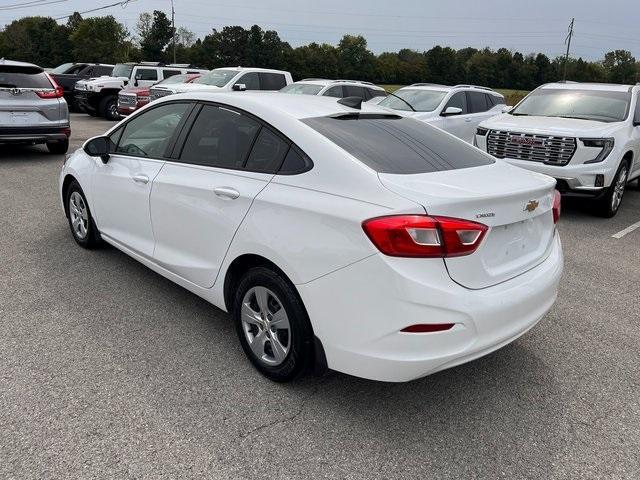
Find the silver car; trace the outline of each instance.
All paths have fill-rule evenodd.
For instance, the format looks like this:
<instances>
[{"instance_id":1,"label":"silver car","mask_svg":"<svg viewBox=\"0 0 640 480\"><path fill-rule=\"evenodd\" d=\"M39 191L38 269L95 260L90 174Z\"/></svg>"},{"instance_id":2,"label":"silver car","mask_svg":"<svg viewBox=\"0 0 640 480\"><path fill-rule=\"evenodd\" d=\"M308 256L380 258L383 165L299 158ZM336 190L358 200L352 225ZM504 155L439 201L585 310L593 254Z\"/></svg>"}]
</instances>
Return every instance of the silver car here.
<instances>
[{"instance_id":1,"label":"silver car","mask_svg":"<svg viewBox=\"0 0 640 480\"><path fill-rule=\"evenodd\" d=\"M46 144L50 153L63 154L67 152L69 144L70 128L68 106L63 97L63 90L42 68L32 64L0 59L0 144Z\"/></svg>"}]
</instances>

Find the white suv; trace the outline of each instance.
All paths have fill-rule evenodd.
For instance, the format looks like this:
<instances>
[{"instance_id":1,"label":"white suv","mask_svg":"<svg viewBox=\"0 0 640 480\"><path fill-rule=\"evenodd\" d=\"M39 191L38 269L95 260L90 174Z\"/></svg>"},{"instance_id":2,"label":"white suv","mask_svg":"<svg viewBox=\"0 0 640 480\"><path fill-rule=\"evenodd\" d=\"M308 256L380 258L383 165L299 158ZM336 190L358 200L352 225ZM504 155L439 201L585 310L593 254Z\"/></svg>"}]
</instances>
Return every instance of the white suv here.
<instances>
[{"instance_id":1,"label":"white suv","mask_svg":"<svg viewBox=\"0 0 640 480\"><path fill-rule=\"evenodd\" d=\"M353 96L361 97L365 102L370 101L377 103L387 96L387 92L382 88L370 82L351 80L333 80L309 78L288 85L279 91L282 93L312 95L342 98Z\"/></svg>"},{"instance_id":2,"label":"white suv","mask_svg":"<svg viewBox=\"0 0 640 480\"><path fill-rule=\"evenodd\" d=\"M595 198L598 203L597 213L606 217L613 217L619 209L627 182L640 176L640 104L639 100L640 86L585 83L548 83L533 91L508 113L491 119L481 124L476 135L476 145L496 157L523 168L546 174L557 179L557 187L562 193Z\"/></svg>"},{"instance_id":3,"label":"white suv","mask_svg":"<svg viewBox=\"0 0 640 480\"><path fill-rule=\"evenodd\" d=\"M504 111L506 104L504 96L490 88L467 85L445 86L436 84L418 83L397 90L379 103L379 105L428 123L456 136L472 144L477 126L483 121Z\"/></svg>"},{"instance_id":4,"label":"white suv","mask_svg":"<svg viewBox=\"0 0 640 480\"><path fill-rule=\"evenodd\" d=\"M189 84L159 85L150 89L150 97L151 101L171 94L205 90L206 91L222 91L259 90L276 91L293 82L291 74L285 71L259 68L233 67L213 69Z\"/></svg>"}]
</instances>

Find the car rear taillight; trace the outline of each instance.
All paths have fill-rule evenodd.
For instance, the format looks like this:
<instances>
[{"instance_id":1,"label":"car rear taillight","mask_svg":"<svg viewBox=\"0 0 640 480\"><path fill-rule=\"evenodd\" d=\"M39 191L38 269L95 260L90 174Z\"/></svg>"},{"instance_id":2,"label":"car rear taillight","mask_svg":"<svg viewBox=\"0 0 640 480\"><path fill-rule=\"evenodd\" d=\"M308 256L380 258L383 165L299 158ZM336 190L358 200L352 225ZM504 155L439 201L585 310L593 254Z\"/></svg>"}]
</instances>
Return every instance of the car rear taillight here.
<instances>
[{"instance_id":1,"label":"car rear taillight","mask_svg":"<svg viewBox=\"0 0 640 480\"><path fill-rule=\"evenodd\" d=\"M560 217L561 213L561 195L559 191L558 190L554 190L553 206L552 207L554 224L556 224L558 221Z\"/></svg>"},{"instance_id":2,"label":"car rear taillight","mask_svg":"<svg viewBox=\"0 0 640 480\"><path fill-rule=\"evenodd\" d=\"M436 216L416 215L399 215L373 218L362 223L362 227L371 241L383 254L396 257L439 258L470 255L479 247L488 229L486 225L462 219Z\"/></svg>"},{"instance_id":3,"label":"car rear taillight","mask_svg":"<svg viewBox=\"0 0 640 480\"><path fill-rule=\"evenodd\" d=\"M53 89L51 90L36 91L36 94L41 98L48 99L55 98L59 98L63 97L64 92L62 87L58 85L56 81L47 73L45 71L45 74L51 83Z\"/></svg>"},{"instance_id":4,"label":"car rear taillight","mask_svg":"<svg viewBox=\"0 0 640 480\"><path fill-rule=\"evenodd\" d=\"M444 323L440 324L417 324L406 327L401 330L401 332L408 333L431 333L445 331L449 330L454 327L455 324L451 323Z\"/></svg>"}]
</instances>

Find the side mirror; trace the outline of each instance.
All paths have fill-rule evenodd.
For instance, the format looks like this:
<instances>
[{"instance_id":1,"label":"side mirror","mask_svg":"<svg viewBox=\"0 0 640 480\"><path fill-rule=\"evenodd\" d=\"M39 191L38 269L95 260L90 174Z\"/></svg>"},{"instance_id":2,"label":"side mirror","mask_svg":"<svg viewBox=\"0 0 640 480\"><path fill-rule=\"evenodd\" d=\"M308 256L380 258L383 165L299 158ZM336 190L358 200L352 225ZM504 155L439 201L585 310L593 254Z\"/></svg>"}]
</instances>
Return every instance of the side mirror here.
<instances>
[{"instance_id":1,"label":"side mirror","mask_svg":"<svg viewBox=\"0 0 640 480\"><path fill-rule=\"evenodd\" d=\"M247 91L246 84L238 83L239 84L234 84L232 87L233 91Z\"/></svg>"},{"instance_id":2,"label":"side mirror","mask_svg":"<svg viewBox=\"0 0 640 480\"><path fill-rule=\"evenodd\" d=\"M139 85L138 78L137 76L134 80L134 86L138 87Z\"/></svg>"},{"instance_id":3,"label":"side mirror","mask_svg":"<svg viewBox=\"0 0 640 480\"><path fill-rule=\"evenodd\" d=\"M95 137L86 142L84 146L84 150L89 156L96 157L100 157L103 163L107 163L110 157L110 150L111 142L109 138L105 136L101 136L99 137Z\"/></svg>"},{"instance_id":4,"label":"side mirror","mask_svg":"<svg viewBox=\"0 0 640 480\"><path fill-rule=\"evenodd\" d=\"M461 108L457 107L448 107L442 112L441 116L452 116L459 115L461 114L463 110Z\"/></svg>"},{"instance_id":5,"label":"side mirror","mask_svg":"<svg viewBox=\"0 0 640 480\"><path fill-rule=\"evenodd\" d=\"M513 108L513 106L504 106L501 111L503 112L501 113L506 113L510 112Z\"/></svg>"}]
</instances>

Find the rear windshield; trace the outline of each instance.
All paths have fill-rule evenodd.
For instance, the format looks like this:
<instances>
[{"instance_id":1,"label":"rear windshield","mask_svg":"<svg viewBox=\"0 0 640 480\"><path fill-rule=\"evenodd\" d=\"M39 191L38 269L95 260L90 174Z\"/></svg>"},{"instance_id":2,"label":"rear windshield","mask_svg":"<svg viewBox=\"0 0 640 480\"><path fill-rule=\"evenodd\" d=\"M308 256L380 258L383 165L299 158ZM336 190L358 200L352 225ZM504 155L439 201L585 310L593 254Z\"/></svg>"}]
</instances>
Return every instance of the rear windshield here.
<instances>
[{"instance_id":1,"label":"rear windshield","mask_svg":"<svg viewBox=\"0 0 640 480\"><path fill-rule=\"evenodd\" d=\"M367 116L363 114L338 117L318 117L301 120L306 124L352 155L367 166L380 173L403 174L413 174L460 169L492 164L493 160L470 145L420 121L396 116Z\"/></svg>"},{"instance_id":2,"label":"rear windshield","mask_svg":"<svg viewBox=\"0 0 640 480\"><path fill-rule=\"evenodd\" d=\"M47 89L51 89L52 85L42 69L35 67L33 67L0 66L0 88L24 88Z\"/></svg>"}]
</instances>

